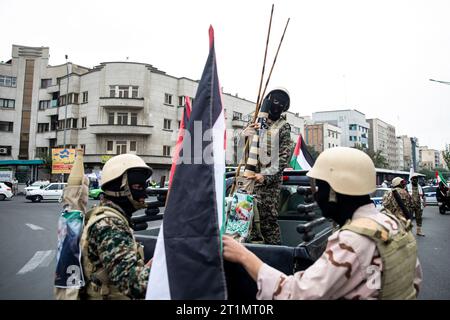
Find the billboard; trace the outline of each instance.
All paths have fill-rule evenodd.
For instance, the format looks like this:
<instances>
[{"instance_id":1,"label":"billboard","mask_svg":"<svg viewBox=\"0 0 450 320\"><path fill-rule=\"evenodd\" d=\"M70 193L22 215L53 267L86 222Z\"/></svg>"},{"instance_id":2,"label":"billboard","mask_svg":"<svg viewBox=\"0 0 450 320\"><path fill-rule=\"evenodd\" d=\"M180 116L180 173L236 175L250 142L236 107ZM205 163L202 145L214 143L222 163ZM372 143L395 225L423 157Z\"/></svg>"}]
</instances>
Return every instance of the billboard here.
<instances>
[{"instance_id":1,"label":"billboard","mask_svg":"<svg viewBox=\"0 0 450 320\"><path fill-rule=\"evenodd\" d=\"M75 149L54 148L56 149L52 149L52 174L61 174L65 173L69 174L73 165L75 158Z\"/></svg>"}]
</instances>

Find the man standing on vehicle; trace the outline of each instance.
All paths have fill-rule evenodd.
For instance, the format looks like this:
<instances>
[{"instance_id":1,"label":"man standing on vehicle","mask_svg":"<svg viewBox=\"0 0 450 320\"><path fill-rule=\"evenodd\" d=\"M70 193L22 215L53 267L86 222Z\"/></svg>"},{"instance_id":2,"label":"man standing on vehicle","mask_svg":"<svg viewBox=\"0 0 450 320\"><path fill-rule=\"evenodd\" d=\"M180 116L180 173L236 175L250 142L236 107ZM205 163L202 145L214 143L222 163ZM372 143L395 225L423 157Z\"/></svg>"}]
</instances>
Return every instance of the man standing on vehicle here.
<instances>
[{"instance_id":1,"label":"man standing on vehicle","mask_svg":"<svg viewBox=\"0 0 450 320\"><path fill-rule=\"evenodd\" d=\"M151 168L138 156L131 154L123 154L111 158L105 164L103 168L101 187L105 195L104 199L99 206L92 209L86 215L86 223L81 240L83 269L86 286L85 294L87 299L140 299L145 297L150 269L150 262L145 265L142 248L133 237L133 231L130 226L132 213L137 210L145 207L146 189L146 181L152 174Z\"/></svg>"},{"instance_id":2,"label":"man standing on vehicle","mask_svg":"<svg viewBox=\"0 0 450 320\"><path fill-rule=\"evenodd\" d=\"M411 185L408 186L408 190L411 195L412 201L412 211L414 215L416 222L416 234L419 236L426 236L422 231L422 219L423 209L426 205L425 198L423 191L421 187L418 183L418 174L414 172L411 176Z\"/></svg>"},{"instance_id":3,"label":"man standing on vehicle","mask_svg":"<svg viewBox=\"0 0 450 320\"><path fill-rule=\"evenodd\" d=\"M408 220L412 220L412 201L411 197L405 188L406 188L406 181L400 177L396 177L391 181L392 189L384 195L383 200L383 207L398 217L402 217Z\"/></svg>"},{"instance_id":4,"label":"man standing on vehicle","mask_svg":"<svg viewBox=\"0 0 450 320\"><path fill-rule=\"evenodd\" d=\"M388 213L384 214L377 210L368 195L376 189L376 174L374 164L367 154L357 149L342 147L337 147L326 150L319 155L313 167L307 174L311 178L313 194L324 216L332 219L341 227L329 238L324 254L309 268L289 276L265 264L254 254L244 246L228 236L223 237L225 260L241 264L257 283L258 290L257 299L415 299L422 279L422 273L417 254L416 240L403 221Z\"/></svg>"},{"instance_id":5,"label":"man standing on vehicle","mask_svg":"<svg viewBox=\"0 0 450 320\"><path fill-rule=\"evenodd\" d=\"M252 233L252 241L264 240L264 243L277 245L281 243L280 228L278 224L278 213L279 197L282 181L282 174L284 169L288 166L292 151L292 142L290 136L291 127L286 120L285 112L289 109L290 99L288 91L283 88L277 88L268 93L263 102L270 104L267 123L268 124L266 142L266 149L263 151L268 158L277 160L278 165L272 162L268 163L260 163L259 168L259 172L255 174L254 178L256 183L254 191L257 197L257 203L260 221L260 235L258 231L259 228L253 222ZM256 125L251 123L242 133L247 136L252 136L255 132ZM278 142L277 147L270 144L274 142ZM277 155L272 154L273 151L277 151ZM258 239L261 235L264 239ZM260 141L260 145L265 144Z\"/></svg>"}]
</instances>

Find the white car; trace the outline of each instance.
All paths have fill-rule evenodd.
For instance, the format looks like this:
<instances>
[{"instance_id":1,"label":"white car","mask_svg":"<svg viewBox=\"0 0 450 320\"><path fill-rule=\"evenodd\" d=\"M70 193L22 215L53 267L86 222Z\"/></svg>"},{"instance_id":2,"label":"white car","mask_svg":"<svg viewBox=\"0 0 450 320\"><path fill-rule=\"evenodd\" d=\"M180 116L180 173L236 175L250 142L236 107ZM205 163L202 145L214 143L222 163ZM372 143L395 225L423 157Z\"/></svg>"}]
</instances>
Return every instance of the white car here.
<instances>
[{"instance_id":1,"label":"white car","mask_svg":"<svg viewBox=\"0 0 450 320\"><path fill-rule=\"evenodd\" d=\"M0 184L0 201L2 201L6 199L10 199L14 196L13 195L11 188L6 185L7 184L1 183Z\"/></svg>"},{"instance_id":2,"label":"white car","mask_svg":"<svg viewBox=\"0 0 450 320\"><path fill-rule=\"evenodd\" d=\"M426 187L422 187L422 189L424 193L427 205L437 205L436 191L437 191L438 186L424 186Z\"/></svg>"},{"instance_id":3,"label":"white car","mask_svg":"<svg viewBox=\"0 0 450 320\"><path fill-rule=\"evenodd\" d=\"M370 194L371 199L378 210L381 210L383 207L383 203L382 205L384 195L389 191L392 189L388 188L380 187L381 188L377 188L374 192Z\"/></svg>"},{"instance_id":4,"label":"white car","mask_svg":"<svg viewBox=\"0 0 450 320\"><path fill-rule=\"evenodd\" d=\"M30 192L26 195L26 199L30 200L33 202L39 202L43 200L52 200L59 201L62 196L64 188L66 184L67 183L52 183L47 186L42 186L38 189L28 191Z\"/></svg>"},{"instance_id":5,"label":"white car","mask_svg":"<svg viewBox=\"0 0 450 320\"><path fill-rule=\"evenodd\" d=\"M35 190L37 190L41 188L41 186L45 186L49 185L49 181L43 181L39 180L41 181L36 181L32 184L29 186L24 188L26 195L27 196L28 196L30 191Z\"/></svg>"}]
</instances>

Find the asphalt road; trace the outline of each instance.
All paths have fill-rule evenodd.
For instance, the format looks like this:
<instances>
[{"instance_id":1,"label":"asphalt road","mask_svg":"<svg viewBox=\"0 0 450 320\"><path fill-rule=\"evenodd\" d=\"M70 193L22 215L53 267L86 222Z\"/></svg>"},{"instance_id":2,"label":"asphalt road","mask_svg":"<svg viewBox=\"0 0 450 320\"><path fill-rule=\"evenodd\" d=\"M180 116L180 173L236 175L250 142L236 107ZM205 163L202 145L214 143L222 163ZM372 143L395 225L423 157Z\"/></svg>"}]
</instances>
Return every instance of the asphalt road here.
<instances>
[{"instance_id":1,"label":"asphalt road","mask_svg":"<svg viewBox=\"0 0 450 320\"><path fill-rule=\"evenodd\" d=\"M61 205L56 202L31 203L21 195L9 201L0 201L0 299L53 299L53 275L55 268L56 238L56 232L58 217ZM450 235L450 212L446 215L440 215L436 206L425 207L423 223L426 237L418 237L419 257L423 268L424 278L419 299L450 299L450 250L448 250ZM159 225L160 221L148 223L150 228ZM89 206L98 202L90 200Z\"/></svg>"}]
</instances>

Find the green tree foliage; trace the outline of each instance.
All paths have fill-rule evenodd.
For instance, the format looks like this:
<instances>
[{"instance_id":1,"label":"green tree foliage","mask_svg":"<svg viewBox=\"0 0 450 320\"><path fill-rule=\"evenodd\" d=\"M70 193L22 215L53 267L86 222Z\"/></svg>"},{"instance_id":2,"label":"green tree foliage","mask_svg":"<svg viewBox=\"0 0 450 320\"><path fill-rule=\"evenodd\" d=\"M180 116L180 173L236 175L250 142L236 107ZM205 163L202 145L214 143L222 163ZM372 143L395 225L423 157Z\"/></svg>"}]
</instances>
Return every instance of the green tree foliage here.
<instances>
[{"instance_id":1,"label":"green tree foliage","mask_svg":"<svg viewBox=\"0 0 450 320\"><path fill-rule=\"evenodd\" d=\"M448 169L450 170L450 151L442 151L442 153L443 157Z\"/></svg>"}]
</instances>

